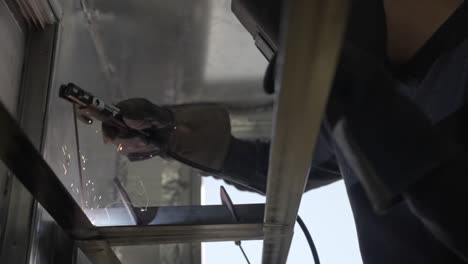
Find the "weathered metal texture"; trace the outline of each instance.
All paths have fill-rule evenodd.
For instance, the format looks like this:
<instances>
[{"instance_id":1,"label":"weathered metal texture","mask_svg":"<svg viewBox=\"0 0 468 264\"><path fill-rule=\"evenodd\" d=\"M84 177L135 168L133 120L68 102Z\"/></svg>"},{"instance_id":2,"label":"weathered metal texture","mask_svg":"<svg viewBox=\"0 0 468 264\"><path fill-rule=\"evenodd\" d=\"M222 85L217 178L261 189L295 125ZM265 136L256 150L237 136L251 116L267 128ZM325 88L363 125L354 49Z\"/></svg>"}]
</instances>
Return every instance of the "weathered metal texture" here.
<instances>
[{"instance_id":1,"label":"weathered metal texture","mask_svg":"<svg viewBox=\"0 0 468 264\"><path fill-rule=\"evenodd\" d=\"M10 6L16 10L24 19L29 26L35 28L39 28L44 29L48 25L55 23L57 20L59 8L58 2L54 0L51 1L47 0L7 0L10 2Z\"/></svg>"},{"instance_id":2,"label":"weathered metal texture","mask_svg":"<svg viewBox=\"0 0 468 264\"><path fill-rule=\"evenodd\" d=\"M48 26L44 31L33 31L29 32L26 56L24 62L24 69L22 79L22 86L18 111L20 118L20 123L21 127L36 148L40 150L42 148L47 99L49 84L49 77L52 66L56 27L52 26ZM4 250L5 256L9 261L16 262L22 262L27 259L31 260L47 255L48 257L52 253L49 249L42 252L36 251L40 242L35 240L38 237L54 236L56 232L48 232L45 230L51 230L55 227L49 223L39 226L40 222L41 209L36 209L36 203L30 193L17 178L13 179L12 192L8 216L9 220L8 225L8 231L5 243L7 246ZM48 247L43 243L44 248ZM62 252L66 251L65 246Z\"/></svg>"},{"instance_id":3,"label":"weathered metal texture","mask_svg":"<svg viewBox=\"0 0 468 264\"><path fill-rule=\"evenodd\" d=\"M265 236L263 254L263 263L274 264L286 263L298 210L307 179L316 139L319 133L324 110L332 83L344 33L345 23L347 15L347 1L341 0L291 0L288 4L285 22L282 43L282 55L279 59L280 74L276 81L276 87L279 92L273 138L270 157L265 216Z\"/></svg>"},{"instance_id":4,"label":"weathered metal texture","mask_svg":"<svg viewBox=\"0 0 468 264\"><path fill-rule=\"evenodd\" d=\"M8 8L4 1L0 1L0 36L2 40L0 43L0 80L2 84L2 88L0 91L0 98L10 112L16 114L19 93L20 89L23 63L24 53L26 46L26 35L18 25L13 15Z\"/></svg>"},{"instance_id":5,"label":"weathered metal texture","mask_svg":"<svg viewBox=\"0 0 468 264\"><path fill-rule=\"evenodd\" d=\"M0 80L2 87L0 90L0 99L6 106L9 111L16 116L17 111L18 95L20 90L22 69L26 38L25 34L17 24L14 16L10 11L4 1L0 1L0 37L2 40L0 43ZM8 175L8 171L1 161L0 164L0 247L1 249L5 229L9 198L11 191L11 181L14 179Z\"/></svg>"}]
</instances>

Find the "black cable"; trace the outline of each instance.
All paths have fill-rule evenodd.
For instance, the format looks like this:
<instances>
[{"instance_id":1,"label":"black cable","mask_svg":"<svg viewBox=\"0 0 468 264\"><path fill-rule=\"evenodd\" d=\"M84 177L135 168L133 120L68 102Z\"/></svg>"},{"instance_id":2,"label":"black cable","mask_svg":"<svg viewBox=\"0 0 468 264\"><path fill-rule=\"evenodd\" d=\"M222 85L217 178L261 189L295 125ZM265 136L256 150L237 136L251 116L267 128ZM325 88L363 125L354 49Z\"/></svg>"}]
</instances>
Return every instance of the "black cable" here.
<instances>
[{"instance_id":1,"label":"black cable","mask_svg":"<svg viewBox=\"0 0 468 264\"><path fill-rule=\"evenodd\" d=\"M305 224L299 215L298 214L297 221L301 228L307 240L311 251L313 256L314 262L316 264L320 264L320 261L318 253L311 235Z\"/></svg>"},{"instance_id":2,"label":"black cable","mask_svg":"<svg viewBox=\"0 0 468 264\"><path fill-rule=\"evenodd\" d=\"M319 255L314 242L310 233L307 227L301 217L298 215L296 220L301 228L305 236L312 254L314 260L314 264L320 264L320 260ZM235 241L235 244L239 246L247 261L250 264L249 260L243 249L240 245L242 241ZM264 195L266 194L261 192L259 192ZM246 187L251 188L250 186L246 186Z\"/></svg>"},{"instance_id":3,"label":"black cable","mask_svg":"<svg viewBox=\"0 0 468 264\"><path fill-rule=\"evenodd\" d=\"M297 221L303 232L306 238L310 248L314 261L315 264L320 264L320 262L319 255L311 235L307 227L300 216L298 214ZM236 241L235 244L238 245L248 264L250 264L250 262L248 258L241 245L241 241Z\"/></svg>"},{"instance_id":4,"label":"black cable","mask_svg":"<svg viewBox=\"0 0 468 264\"><path fill-rule=\"evenodd\" d=\"M245 252L241 244L241 241L237 241L234 243L238 246L239 246L240 249L246 260L248 264L251 264L248 257Z\"/></svg>"}]
</instances>

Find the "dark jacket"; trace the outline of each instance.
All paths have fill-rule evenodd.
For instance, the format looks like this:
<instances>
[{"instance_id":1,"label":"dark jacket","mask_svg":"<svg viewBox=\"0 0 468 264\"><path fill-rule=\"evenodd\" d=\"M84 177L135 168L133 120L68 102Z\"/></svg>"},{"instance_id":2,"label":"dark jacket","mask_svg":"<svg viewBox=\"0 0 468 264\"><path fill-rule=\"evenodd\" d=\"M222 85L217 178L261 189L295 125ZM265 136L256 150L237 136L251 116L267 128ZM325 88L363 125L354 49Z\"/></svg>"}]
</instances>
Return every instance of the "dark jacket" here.
<instances>
[{"instance_id":1,"label":"dark jacket","mask_svg":"<svg viewBox=\"0 0 468 264\"><path fill-rule=\"evenodd\" d=\"M468 211L462 202L468 200L461 186L467 186L468 160L465 156L467 131L465 123L468 118L465 105L468 99L468 47L467 32L464 28L468 23L466 3L441 27L421 50L408 64L396 67L388 65L382 53L384 42L382 21L377 17L369 18L380 20L375 23L374 45L369 45L368 36L357 34L348 34L347 44L339 67L322 130L311 167L307 190L319 187L343 178L345 182L354 215L363 259L365 264L416 263L467 263L468 243L467 235ZM253 190L261 193L265 192L268 162L269 142L252 142L233 139L224 169L223 178L240 188ZM378 191L368 184L369 177L376 177L393 198L383 213L376 213L375 209L382 205ZM361 166L351 163L349 153L358 156L371 164L374 174L370 176ZM337 133L339 120L346 120L345 135ZM358 144L358 151L348 149L350 141ZM362 26L361 20L350 24Z\"/></svg>"}]
</instances>

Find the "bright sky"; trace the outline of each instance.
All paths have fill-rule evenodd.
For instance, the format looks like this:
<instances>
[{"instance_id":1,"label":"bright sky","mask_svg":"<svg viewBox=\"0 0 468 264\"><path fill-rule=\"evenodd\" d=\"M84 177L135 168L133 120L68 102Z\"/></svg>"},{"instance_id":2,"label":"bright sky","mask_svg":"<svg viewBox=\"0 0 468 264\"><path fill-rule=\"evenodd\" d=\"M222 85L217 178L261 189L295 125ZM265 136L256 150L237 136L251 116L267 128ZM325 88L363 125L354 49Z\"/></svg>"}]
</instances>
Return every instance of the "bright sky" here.
<instances>
[{"instance_id":1,"label":"bright sky","mask_svg":"<svg viewBox=\"0 0 468 264\"><path fill-rule=\"evenodd\" d=\"M343 181L341 181L328 186L306 193L303 197L299 214L307 225L317 247L322 264L362 264L352 213L346 193ZM203 191L202 203L206 205L213 204L221 204L219 196L219 186L224 186L235 204L256 203L265 203L265 198L256 194L239 191L221 181L207 177L203 177ZM233 264L246 263L239 249L231 242L216 242L214 243L203 243L203 264ZM297 225L288 260L290 264L303 263L314 263L306 239ZM243 246L252 264L261 263L262 241L243 241Z\"/></svg>"}]
</instances>

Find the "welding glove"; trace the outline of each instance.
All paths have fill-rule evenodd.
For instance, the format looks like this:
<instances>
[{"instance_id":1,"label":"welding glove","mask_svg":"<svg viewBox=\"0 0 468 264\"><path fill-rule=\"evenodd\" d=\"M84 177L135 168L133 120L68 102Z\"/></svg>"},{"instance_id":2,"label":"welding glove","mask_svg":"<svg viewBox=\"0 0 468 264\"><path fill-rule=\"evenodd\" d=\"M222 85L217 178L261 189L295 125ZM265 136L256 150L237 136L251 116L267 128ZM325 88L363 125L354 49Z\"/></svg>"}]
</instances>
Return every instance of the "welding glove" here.
<instances>
[{"instance_id":1,"label":"welding glove","mask_svg":"<svg viewBox=\"0 0 468 264\"><path fill-rule=\"evenodd\" d=\"M230 120L227 110L217 104L191 104L172 106L158 106L145 99L139 98L134 98L119 102L116 106L120 109L120 113L124 122L131 130L118 127L109 122L103 122L102 127L104 142L114 144L119 152L127 157L132 161L144 160L157 156L174 159L203 171L216 173L221 170L228 151L231 138L230 133Z\"/></svg>"}]
</instances>

